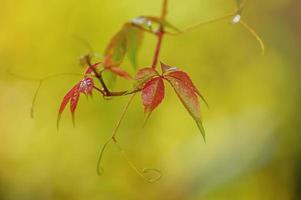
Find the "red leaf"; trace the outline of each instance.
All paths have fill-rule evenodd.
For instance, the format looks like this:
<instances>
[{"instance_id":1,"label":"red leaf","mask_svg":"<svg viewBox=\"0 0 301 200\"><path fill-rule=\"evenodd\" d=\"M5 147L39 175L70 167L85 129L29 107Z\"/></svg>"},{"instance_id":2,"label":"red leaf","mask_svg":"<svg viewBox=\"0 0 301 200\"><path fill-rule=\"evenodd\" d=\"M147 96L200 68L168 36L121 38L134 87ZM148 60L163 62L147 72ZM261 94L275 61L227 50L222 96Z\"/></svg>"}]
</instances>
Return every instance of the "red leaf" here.
<instances>
[{"instance_id":1,"label":"red leaf","mask_svg":"<svg viewBox=\"0 0 301 200\"><path fill-rule=\"evenodd\" d=\"M175 72L171 72L167 74L167 76L172 77L180 81L187 87L191 88L194 92L198 94L199 93L197 89L194 85L187 73L186 73L182 71L173 71Z\"/></svg>"},{"instance_id":2,"label":"red leaf","mask_svg":"<svg viewBox=\"0 0 301 200\"><path fill-rule=\"evenodd\" d=\"M179 80L183 82L187 87L191 87L191 88L203 101L207 106L208 108L209 106L206 100L196 87L194 85L192 81L188 75L188 74L182 71L179 71L176 67L172 67L166 68L167 65L165 65L165 70L164 72L165 72L169 73L167 75L174 78ZM164 65L164 64L161 63L161 67L162 66ZM162 71L163 69L163 67L162 67Z\"/></svg>"},{"instance_id":3,"label":"red leaf","mask_svg":"<svg viewBox=\"0 0 301 200\"><path fill-rule=\"evenodd\" d=\"M69 90L67 94L65 95L61 103L59 111L59 115L61 115L61 114L64 110L66 106L70 100L73 96L73 94L74 94L77 89L78 91L79 84L76 84L73 88Z\"/></svg>"},{"instance_id":4,"label":"red leaf","mask_svg":"<svg viewBox=\"0 0 301 200\"><path fill-rule=\"evenodd\" d=\"M94 87L94 83L92 78L86 77L83 79L78 83L70 90L68 92L64 97L61 103L57 120L57 127L59 127L59 123L61 116L61 115L65 108L68 103L70 102L70 112L71 110L73 125L74 123L74 113L76 109L80 95L80 93L82 93L86 95L92 95L92 91Z\"/></svg>"},{"instance_id":5,"label":"red leaf","mask_svg":"<svg viewBox=\"0 0 301 200\"><path fill-rule=\"evenodd\" d=\"M162 77L157 77L147 81L142 90L142 94L141 95L144 106L145 113L146 112L151 112L160 104L164 97L165 89L164 90L164 85Z\"/></svg>"},{"instance_id":6,"label":"red leaf","mask_svg":"<svg viewBox=\"0 0 301 200\"><path fill-rule=\"evenodd\" d=\"M80 85L80 83L79 83L77 84L73 87L73 88L68 91L68 92L64 97L60 105L59 112L57 119L57 129L59 126L59 124L62 112L63 112L66 106L73 97L76 92L78 92L78 89Z\"/></svg>"},{"instance_id":7,"label":"red leaf","mask_svg":"<svg viewBox=\"0 0 301 200\"><path fill-rule=\"evenodd\" d=\"M151 68L144 68L140 69L137 73L135 77L135 79L137 82L135 86L138 89L140 89L145 83L151 79L156 76L159 76L158 72L155 69Z\"/></svg>"},{"instance_id":8,"label":"red leaf","mask_svg":"<svg viewBox=\"0 0 301 200\"><path fill-rule=\"evenodd\" d=\"M115 74L119 76L129 80L133 79L130 74L129 74L124 70L120 69L122 68L114 67L110 67L109 70L113 72Z\"/></svg>"},{"instance_id":9,"label":"red leaf","mask_svg":"<svg viewBox=\"0 0 301 200\"><path fill-rule=\"evenodd\" d=\"M74 117L74 113L77 106L80 95L79 91L76 91L73 95L71 99L70 100L70 109L72 117L73 127L75 124Z\"/></svg>"},{"instance_id":10,"label":"red leaf","mask_svg":"<svg viewBox=\"0 0 301 200\"><path fill-rule=\"evenodd\" d=\"M87 67L86 72L85 70L85 75L88 74L86 75L91 74L92 74L93 71L92 68L97 69L98 65L99 67L100 62L94 64L90 67Z\"/></svg>"},{"instance_id":11,"label":"red leaf","mask_svg":"<svg viewBox=\"0 0 301 200\"><path fill-rule=\"evenodd\" d=\"M163 77L171 84L182 103L187 110L196 122L199 129L203 136L205 141L205 132L201 121L200 106L199 101L197 96L198 92L188 75L184 72L180 71L175 71L167 74Z\"/></svg>"}]
</instances>

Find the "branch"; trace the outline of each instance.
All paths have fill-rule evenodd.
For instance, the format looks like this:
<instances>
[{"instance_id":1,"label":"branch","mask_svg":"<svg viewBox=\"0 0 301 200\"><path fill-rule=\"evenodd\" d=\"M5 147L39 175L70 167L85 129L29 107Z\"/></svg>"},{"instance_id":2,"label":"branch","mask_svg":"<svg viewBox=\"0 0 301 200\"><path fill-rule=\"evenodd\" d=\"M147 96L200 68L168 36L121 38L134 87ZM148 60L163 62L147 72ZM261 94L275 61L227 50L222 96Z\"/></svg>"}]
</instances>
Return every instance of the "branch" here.
<instances>
[{"instance_id":1,"label":"branch","mask_svg":"<svg viewBox=\"0 0 301 200\"><path fill-rule=\"evenodd\" d=\"M156 34L158 39L153 59L152 68L155 69L157 64L160 52L162 42L164 34L164 28L163 24L160 24L159 28ZM163 2L161 14L160 20L163 22L165 19L167 14L167 10L168 0L163 0Z\"/></svg>"}]
</instances>

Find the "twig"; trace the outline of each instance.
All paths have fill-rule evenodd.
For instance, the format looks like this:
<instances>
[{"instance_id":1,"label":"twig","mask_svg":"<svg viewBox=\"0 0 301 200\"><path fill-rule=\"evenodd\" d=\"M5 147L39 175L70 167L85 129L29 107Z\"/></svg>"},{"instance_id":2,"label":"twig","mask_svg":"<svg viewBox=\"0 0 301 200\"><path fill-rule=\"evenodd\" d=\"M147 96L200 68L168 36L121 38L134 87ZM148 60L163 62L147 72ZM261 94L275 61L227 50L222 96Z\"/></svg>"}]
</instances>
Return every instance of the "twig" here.
<instances>
[{"instance_id":1,"label":"twig","mask_svg":"<svg viewBox=\"0 0 301 200\"><path fill-rule=\"evenodd\" d=\"M258 42L260 46L261 50L261 55L264 55L265 51L265 46L263 41L253 28L250 27L247 23L242 20L240 20L240 24L249 32L250 32L250 33Z\"/></svg>"},{"instance_id":2,"label":"twig","mask_svg":"<svg viewBox=\"0 0 301 200\"><path fill-rule=\"evenodd\" d=\"M224 20L231 17L235 15L235 13L231 13L214 19L212 19L205 21L199 22L195 24L188 26L184 28L179 32L172 33L168 32L165 32L169 35L177 35L185 33L185 32L193 30L203 26L206 25L220 21Z\"/></svg>"}]
</instances>

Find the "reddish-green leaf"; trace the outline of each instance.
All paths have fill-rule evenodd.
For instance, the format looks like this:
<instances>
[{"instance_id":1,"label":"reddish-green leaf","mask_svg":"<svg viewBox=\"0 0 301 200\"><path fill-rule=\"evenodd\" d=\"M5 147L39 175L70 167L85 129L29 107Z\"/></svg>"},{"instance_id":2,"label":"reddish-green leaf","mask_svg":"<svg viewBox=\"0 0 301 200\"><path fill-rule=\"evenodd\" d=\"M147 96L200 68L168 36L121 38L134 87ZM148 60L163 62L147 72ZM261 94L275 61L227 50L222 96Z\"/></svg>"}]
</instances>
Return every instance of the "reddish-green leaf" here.
<instances>
[{"instance_id":1,"label":"reddish-green leaf","mask_svg":"<svg viewBox=\"0 0 301 200\"><path fill-rule=\"evenodd\" d=\"M171 73L168 73L168 76L172 77L181 81L188 87L189 87L201 98L208 108L209 106L205 98L204 97L194 85L192 81L188 75L188 74L182 71L176 71L174 70L178 70L174 67L170 68L168 69L170 70L166 71Z\"/></svg>"},{"instance_id":2,"label":"reddish-green leaf","mask_svg":"<svg viewBox=\"0 0 301 200\"><path fill-rule=\"evenodd\" d=\"M161 102L163 100L165 92L164 87L164 85L162 77L155 77L144 84L141 95L144 107L145 112L148 113L152 112Z\"/></svg>"},{"instance_id":3,"label":"reddish-green leaf","mask_svg":"<svg viewBox=\"0 0 301 200\"><path fill-rule=\"evenodd\" d=\"M135 78L136 81L135 88L140 89L144 84L155 76L158 76L159 75L157 71L155 69L151 68L143 68L139 70L136 75Z\"/></svg>"},{"instance_id":4,"label":"reddish-green leaf","mask_svg":"<svg viewBox=\"0 0 301 200\"><path fill-rule=\"evenodd\" d=\"M165 64L161 62L160 65L161 63L161 69L163 74L166 73L174 71L178 71L178 68L177 67L173 67Z\"/></svg>"},{"instance_id":5,"label":"reddish-green leaf","mask_svg":"<svg viewBox=\"0 0 301 200\"><path fill-rule=\"evenodd\" d=\"M105 51L104 66L106 68L114 67L118 67L122 62L126 53L126 35L124 29L121 29L111 40Z\"/></svg>"},{"instance_id":6,"label":"reddish-green leaf","mask_svg":"<svg viewBox=\"0 0 301 200\"><path fill-rule=\"evenodd\" d=\"M182 103L193 118L196 122L199 129L205 140L205 132L202 124L200 110L200 106L197 94L198 94L198 92L188 75L184 72L180 71L174 71L164 75L164 78L171 84Z\"/></svg>"},{"instance_id":7,"label":"reddish-green leaf","mask_svg":"<svg viewBox=\"0 0 301 200\"><path fill-rule=\"evenodd\" d=\"M143 31L129 23L126 23L124 27L126 34L126 42L127 48L126 46L127 52L127 56L133 67L135 70L137 67L137 58L138 52L142 43L143 39Z\"/></svg>"},{"instance_id":8,"label":"reddish-green leaf","mask_svg":"<svg viewBox=\"0 0 301 200\"><path fill-rule=\"evenodd\" d=\"M132 78L126 71L120 68L116 67L110 67L109 70L111 71L115 74L126 79L131 80Z\"/></svg>"}]
</instances>

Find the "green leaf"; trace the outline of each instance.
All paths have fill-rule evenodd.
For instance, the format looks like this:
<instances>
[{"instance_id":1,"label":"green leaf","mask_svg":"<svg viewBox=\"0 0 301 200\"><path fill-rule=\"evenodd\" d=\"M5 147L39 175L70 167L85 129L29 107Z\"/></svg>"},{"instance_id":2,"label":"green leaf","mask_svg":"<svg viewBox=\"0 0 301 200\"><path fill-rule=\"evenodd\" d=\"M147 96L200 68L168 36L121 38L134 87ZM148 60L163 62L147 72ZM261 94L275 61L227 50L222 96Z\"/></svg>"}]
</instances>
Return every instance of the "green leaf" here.
<instances>
[{"instance_id":1,"label":"green leaf","mask_svg":"<svg viewBox=\"0 0 301 200\"><path fill-rule=\"evenodd\" d=\"M129 59L134 69L137 69L137 58L138 52L142 43L143 39L143 31L129 23L128 23L124 25L124 30L126 34L126 38L127 42L126 41L127 56Z\"/></svg>"}]
</instances>

